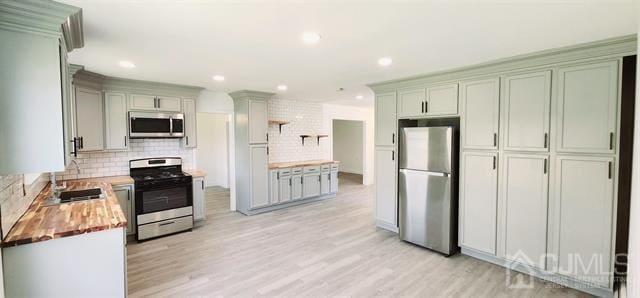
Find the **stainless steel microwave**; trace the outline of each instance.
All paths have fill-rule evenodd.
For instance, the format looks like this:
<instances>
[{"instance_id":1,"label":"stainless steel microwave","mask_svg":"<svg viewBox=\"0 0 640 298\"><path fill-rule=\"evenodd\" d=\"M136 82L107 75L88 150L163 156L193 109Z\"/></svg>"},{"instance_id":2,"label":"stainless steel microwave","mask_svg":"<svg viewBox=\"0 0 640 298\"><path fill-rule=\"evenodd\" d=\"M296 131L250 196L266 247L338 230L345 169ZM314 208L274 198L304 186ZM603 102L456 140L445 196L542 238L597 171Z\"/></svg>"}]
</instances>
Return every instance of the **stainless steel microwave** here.
<instances>
[{"instance_id":1,"label":"stainless steel microwave","mask_svg":"<svg viewBox=\"0 0 640 298\"><path fill-rule=\"evenodd\" d=\"M184 114L178 113L165 113L143 112L129 112L129 138L180 138L184 137Z\"/></svg>"}]
</instances>

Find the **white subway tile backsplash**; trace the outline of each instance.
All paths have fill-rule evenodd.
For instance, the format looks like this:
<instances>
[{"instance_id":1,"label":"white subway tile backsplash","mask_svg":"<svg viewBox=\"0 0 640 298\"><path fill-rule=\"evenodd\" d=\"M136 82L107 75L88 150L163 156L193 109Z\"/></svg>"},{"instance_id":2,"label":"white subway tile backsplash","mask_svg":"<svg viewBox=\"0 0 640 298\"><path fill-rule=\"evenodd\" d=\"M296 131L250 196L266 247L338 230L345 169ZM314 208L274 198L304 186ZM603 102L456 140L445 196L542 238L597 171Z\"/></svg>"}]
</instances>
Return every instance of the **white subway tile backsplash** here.
<instances>
[{"instance_id":1,"label":"white subway tile backsplash","mask_svg":"<svg viewBox=\"0 0 640 298\"><path fill-rule=\"evenodd\" d=\"M324 148L327 146L327 139L322 137L318 146L316 138L307 138L302 146L302 141L299 135L308 134L316 135L325 133L323 126L323 110L322 105L317 103L291 100L271 99L268 105L268 116L270 120L281 120L288 121L291 123L283 126L281 134L277 125L270 125L269 130L269 145L270 151L269 162L297 161L319 159L323 157Z\"/></svg>"}]
</instances>

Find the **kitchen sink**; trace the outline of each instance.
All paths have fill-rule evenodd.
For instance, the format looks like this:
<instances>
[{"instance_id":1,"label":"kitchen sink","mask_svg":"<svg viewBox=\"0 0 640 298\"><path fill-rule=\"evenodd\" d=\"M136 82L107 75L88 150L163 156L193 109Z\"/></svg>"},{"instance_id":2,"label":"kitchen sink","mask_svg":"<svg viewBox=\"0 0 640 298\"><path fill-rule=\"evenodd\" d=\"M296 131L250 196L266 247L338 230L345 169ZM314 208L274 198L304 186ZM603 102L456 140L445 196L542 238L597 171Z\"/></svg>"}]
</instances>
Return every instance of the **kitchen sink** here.
<instances>
[{"instance_id":1,"label":"kitchen sink","mask_svg":"<svg viewBox=\"0 0 640 298\"><path fill-rule=\"evenodd\" d=\"M61 203L66 203L80 201L95 199L99 199L104 198L102 189L98 188L94 188L90 189L71 191L65 191L61 192L59 198Z\"/></svg>"}]
</instances>

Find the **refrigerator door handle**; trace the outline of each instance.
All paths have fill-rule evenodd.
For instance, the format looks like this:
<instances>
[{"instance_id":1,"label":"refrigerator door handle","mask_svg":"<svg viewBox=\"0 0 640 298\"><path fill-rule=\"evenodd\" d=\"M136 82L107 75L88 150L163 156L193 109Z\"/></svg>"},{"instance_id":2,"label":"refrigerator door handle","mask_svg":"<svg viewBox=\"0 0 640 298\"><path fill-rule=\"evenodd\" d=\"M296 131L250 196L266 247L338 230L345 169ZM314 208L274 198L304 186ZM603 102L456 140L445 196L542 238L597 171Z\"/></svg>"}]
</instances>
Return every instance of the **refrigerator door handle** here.
<instances>
[{"instance_id":1,"label":"refrigerator door handle","mask_svg":"<svg viewBox=\"0 0 640 298\"><path fill-rule=\"evenodd\" d=\"M450 173L440 172L434 172L417 170L405 169L400 169L400 172L404 173L411 172L420 172L430 176L448 177L452 175Z\"/></svg>"}]
</instances>

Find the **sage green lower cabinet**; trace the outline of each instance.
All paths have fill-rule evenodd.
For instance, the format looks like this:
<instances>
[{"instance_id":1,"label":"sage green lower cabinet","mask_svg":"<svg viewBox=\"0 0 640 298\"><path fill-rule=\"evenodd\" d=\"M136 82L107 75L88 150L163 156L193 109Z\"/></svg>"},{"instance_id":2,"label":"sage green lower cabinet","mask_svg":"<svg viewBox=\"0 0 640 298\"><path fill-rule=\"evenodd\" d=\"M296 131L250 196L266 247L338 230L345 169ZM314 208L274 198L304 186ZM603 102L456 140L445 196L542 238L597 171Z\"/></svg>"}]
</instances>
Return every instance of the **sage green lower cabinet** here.
<instances>
[{"instance_id":1,"label":"sage green lower cabinet","mask_svg":"<svg viewBox=\"0 0 640 298\"><path fill-rule=\"evenodd\" d=\"M251 203L250 207L254 209L267 206L270 204L269 191L268 154L267 156L267 144L262 145L251 145L249 149L250 165L250 193Z\"/></svg>"},{"instance_id":2,"label":"sage green lower cabinet","mask_svg":"<svg viewBox=\"0 0 640 298\"><path fill-rule=\"evenodd\" d=\"M292 178L290 175L284 176L281 175L279 181L279 202L284 203L291 201L292 197Z\"/></svg>"},{"instance_id":3,"label":"sage green lower cabinet","mask_svg":"<svg viewBox=\"0 0 640 298\"><path fill-rule=\"evenodd\" d=\"M550 247L552 256L549 261L550 269L560 274L565 275L610 289L613 285L611 273L612 269L612 248L615 241L612 233L616 226L613 220L615 173L614 162L614 157L598 157L563 155L556 157L555 168L555 190L553 194L550 208L551 216L550 230L552 234Z\"/></svg>"},{"instance_id":4,"label":"sage green lower cabinet","mask_svg":"<svg viewBox=\"0 0 640 298\"><path fill-rule=\"evenodd\" d=\"M280 181L279 180L279 174L278 170L270 170L269 173L269 203L271 204L275 204L279 203L279 191L278 193Z\"/></svg>"},{"instance_id":5,"label":"sage green lower cabinet","mask_svg":"<svg viewBox=\"0 0 640 298\"><path fill-rule=\"evenodd\" d=\"M330 175L330 192L333 193L337 193L338 191L339 180L338 173L339 172L337 166L336 167L336 168L331 170Z\"/></svg>"},{"instance_id":6,"label":"sage green lower cabinet","mask_svg":"<svg viewBox=\"0 0 640 298\"><path fill-rule=\"evenodd\" d=\"M303 198L308 198L318 196L321 194L320 189L320 173L316 173L314 174L305 174L303 177Z\"/></svg>"},{"instance_id":7,"label":"sage green lower cabinet","mask_svg":"<svg viewBox=\"0 0 640 298\"><path fill-rule=\"evenodd\" d=\"M394 147L376 147L375 152L375 195L376 209L375 213L377 226L392 231L397 232L398 228L397 212L398 208L397 183L397 155Z\"/></svg>"},{"instance_id":8,"label":"sage green lower cabinet","mask_svg":"<svg viewBox=\"0 0 640 298\"><path fill-rule=\"evenodd\" d=\"M322 172L321 173L320 188L320 192L322 195L327 194L331 192L331 172L329 171L324 171Z\"/></svg>"},{"instance_id":9,"label":"sage green lower cabinet","mask_svg":"<svg viewBox=\"0 0 640 298\"><path fill-rule=\"evenodd\" d=\"M460 245L469 248L491 255L496 255L496 233L497 219L496 215L497 203L497 191L498 177L497 162L498 154L495 152L467 152L462 152L461 161L460 192L459 201L460 208L459 211L459 233Z\"/></svg>"},{"instance_id":10,"label":"sage green lower cabinet","mask_svg":"<svg viewBox=\"0 0 640 298\"><path fill-rule=\"evenodd\" d=\"M192 184L193 200L193 212L195 221L200 221L206 219L206 203L204 191L204 177L193 178Z\"/></svg>"},{"instance_id":11,"label":"sage green lower cabinet","mask_svg":"<svg viewBox=\"0 0 640 298\"><path fill-rule=\"evenodd\" d=\"M126 231L127 235L135 234L136 230L135 229L135 203L134 198L133 185L125 185L113 187L113 190L123 211L125 215L127 220L127 224Z\"/></svg>"},{"instance_id":12,"label":"sage green lower cabinet","mask_svg":"<svg viewBox=\"0 0 640 298\"><path fill-rule=\"evenodd\" d=\"M302 199L303 187L303 182L302 175L293 175L291 178L291 199L293 200L297 200Z\"/></svg>"},{"instance_id":13,"label":"sage green lower cabinet","mask_svg":"<svg viewBox=\"0 0 640 298\"><path fill-rule=\"evenodd\" d=\"M501 177L502 177L500 207L500 241L502 255L505 259L536 267L544 270L546 265L547 239L547 221L549 164L547 155L529 155L506 153L503 158Z\"/></svg>"}]
</instances>

